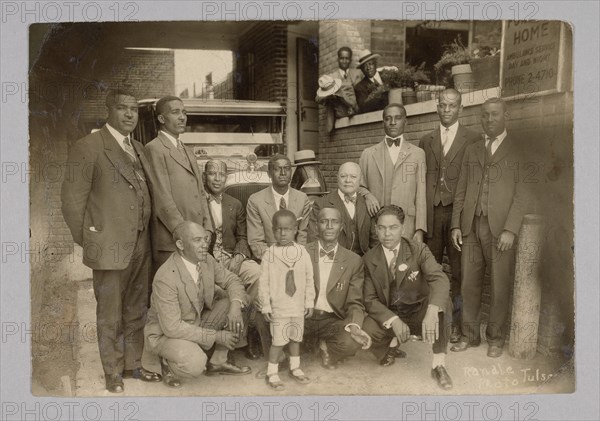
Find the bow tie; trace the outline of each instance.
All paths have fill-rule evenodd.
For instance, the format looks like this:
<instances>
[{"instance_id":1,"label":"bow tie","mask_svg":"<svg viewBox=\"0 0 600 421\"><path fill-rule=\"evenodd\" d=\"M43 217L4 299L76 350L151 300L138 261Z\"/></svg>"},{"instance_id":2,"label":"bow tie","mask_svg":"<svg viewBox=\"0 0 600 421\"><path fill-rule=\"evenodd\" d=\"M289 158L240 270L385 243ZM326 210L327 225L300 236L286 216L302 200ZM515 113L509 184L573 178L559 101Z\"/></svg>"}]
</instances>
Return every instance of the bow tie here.
<instances>
[{"instance_id":1,"label":"bow tie","mask_svg":"<svg viewBox=\"0 0 600 421\"><path fill-rule=\"evenodd\" d=\"M385 139L389 147L390 147L393 145L398 146L400 145L401 137L401 136L395 138L389 137L391 136L386 136Z\"/></svg>"},{"instance_id":2,"label":"bow tie","mask_svg":"<svg viewBox=\"0 0 600 421\"><path fill-rule=\"evenodd\" d=\"M355 204L356 204L356 196L345 194L344 196L344 200L346 203L350 203L351 202Z\"/></svg>"},{"instance_id":3,"label":"bow tie","mask_svg":"<svg viewBox=\"0 0 600 421\"><path fill-rule=\"evenodd\" d=\"M320 250L319 252L320 258L327 256L328 260L334 260L335 253L335 249L330 250L332 251L326 252L325 250L321 249Z\"/></svg>"},{"instance_id":4,"label":"bow tie","mask_svg":"<svg viewBox=\"0 0 600 421\"><path fill-rule=\"evenodd\" d=\"M222 200L222 195L216 195L218 196L213 195L209 195L208 197L208 201L214 201L218 204L221 204Z\"/></svg>"}]
</instances>

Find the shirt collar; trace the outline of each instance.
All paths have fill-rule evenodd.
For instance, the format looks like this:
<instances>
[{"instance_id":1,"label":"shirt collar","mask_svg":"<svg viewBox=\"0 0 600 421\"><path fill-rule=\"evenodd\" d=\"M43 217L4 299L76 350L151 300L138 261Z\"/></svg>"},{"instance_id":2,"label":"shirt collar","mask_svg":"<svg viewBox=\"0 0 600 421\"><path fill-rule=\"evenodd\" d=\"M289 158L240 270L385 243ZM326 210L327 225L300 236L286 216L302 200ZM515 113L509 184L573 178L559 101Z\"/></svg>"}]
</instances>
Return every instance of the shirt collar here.
<instances>
[{"instance_id":1,"label":"shirt collar","mask_svg":"<svg viewBox=\"0 0 600 421\"><path fill-rule=\"evenodd\" d=\"M279 202L282 196L285 199L287 207L288 205L289 207L289 195L290 189L289 185L288 188L285 194L283 195L281 195L275 191L273 187L271 185L271 189L273 194L276 201L276 204L279 205L278 201Z\"/></svg>"},{"instance_id":2,"label":"shirt collar","mask_svg":"<svg viewBox=\"0 0 600 421\"><path fill-rule=\"evenodd\" d=\"M339 196L342 200L343 202L345 199L345 195L347 194L343 193L338 187L337 191ZM356 198L357 197L357 193L356 192L353 194L349 196Z\"/></svg>"},{"instance_id":3,"label":"shirt collar","mask_svg":"<svg viewBox=\"0 0 600 421\"><path fill-rule=\"evenodd\" d=\"M185 258L180 253L179 257L180 256L184 264L184 265L188 271L194 282L197 282L198 276L198 272L196 268L197 267L196 265Z\"/></svg>"},{"instance_id":4,"label":"shirt collar","mask_svg":"<svg viewBox=\"0 0 600 421\"><path fill-rule=\"evenodd\" d=\"M131 143L132 138L130 133L126 136L122 134L115 129L110 124L106 123L106 127L110 133L120 145L122 144L125 137L129 137Z\"/></svg>"},{"instance_id":5,"label":"shirt collar","mask_svg":"<svg viewBox=\"0 0 600 421\"><path fill-rule=\"evenodd\" d=\"M507 134L506 128L501 134L496 137L496 144L498 145L506 138ZM486 143L490 138L486 133L485 137Z\"/></svg>"},{"instance_id":6,"label":"shirt collar","mask_svg":"<svg viewBox=\"0 0 600 421\"><path fill-rule=\"evenodd\" d=\"M380 75L378 71L377 71L371 80L371 81L375 80L376 81L381 85L383 85L383 82Z\"/></svg>"},{"instance_id":7,"label":"shirt collar","mask_svg":"<svg viewBox=\"0 0 600 421\"><path fill-rule=\"evenodd\" d=\"M174 137L166 131L164 130L160 130L160 132L168 138L172 143L176 148L178 145L178 139Z\"/></svg>"},{"instance_id":8,"label":"shirt collar","mask_svg":"<svg viewBox=\"0 0 600 421\"><path fill-rule=\"evenodd\" d=\"M458 126L459 125L458 120L457 121L447 128L450 131L449 132L454 134L457 132ZM443 134L446 129L446 127L440 124L440 133L442 133Z\"/></svg>"},{"instance_id":9,"label":"shirt collar","mask_svg":"<svg viewBox=\"0 0 600 421\"><path fill-rule=\"evenodd\" d=\"M393 249L389 249L382 245L382 247L386 255L386 258L389 254L391 256L393 252L393 250L395 250L397 251L396 255L399 256L401 242Z\"/></svg>"}]
</instances>

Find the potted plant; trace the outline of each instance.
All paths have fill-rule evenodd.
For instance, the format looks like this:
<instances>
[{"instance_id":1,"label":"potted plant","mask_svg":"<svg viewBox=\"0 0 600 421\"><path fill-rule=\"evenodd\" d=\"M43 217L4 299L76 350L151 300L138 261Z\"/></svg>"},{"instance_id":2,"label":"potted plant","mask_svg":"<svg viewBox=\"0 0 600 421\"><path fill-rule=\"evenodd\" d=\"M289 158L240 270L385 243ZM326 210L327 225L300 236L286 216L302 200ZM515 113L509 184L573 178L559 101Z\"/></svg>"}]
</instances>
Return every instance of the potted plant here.
<instances>
[{"instance_id":1,"label":"potted plant","mask_svg":"<svg viewBox=\"0 0 600 421\"><path fill-rule=\"evenodd\" d=\"M479 35L475 36L476 41L473 46L474 47L472 55L471 64L473 75L480 89L484 89L492 87L496 87L499 85L500 55L501 29L497 27L483 35Z\"/></svg>"},{"instance_id":2,"label":"potted plant","mask_svg":"<svg viewBox=\"0 0 600 421\"><path fill-rule=\"evenodd\" d=\"M451 80L453 80L454 87L460 91L471 89L473 82L472 71L469 63L472 57L471 53L467 47L466 48L462 42L459 35L454 41L446 45L443 55L440 59L434 66L437 78L437 84L448 87L452 86Z\"/></svg>"},{"instance_id":3,"label":"potted plant","mask_svg":"<svg viewBox=\"0 0 600 421\"><path fill-rule=\"evenodd\" d=\"M380 72L382 80L389 86L390 90L388 96L389 103L397 103L408 104L416 102L416 96L414 89L419 83L428 83L430 80L424 70L425 62L418 66L407 65L401 70L394 66L383 68Z\"/></svg>"}]
</instances>

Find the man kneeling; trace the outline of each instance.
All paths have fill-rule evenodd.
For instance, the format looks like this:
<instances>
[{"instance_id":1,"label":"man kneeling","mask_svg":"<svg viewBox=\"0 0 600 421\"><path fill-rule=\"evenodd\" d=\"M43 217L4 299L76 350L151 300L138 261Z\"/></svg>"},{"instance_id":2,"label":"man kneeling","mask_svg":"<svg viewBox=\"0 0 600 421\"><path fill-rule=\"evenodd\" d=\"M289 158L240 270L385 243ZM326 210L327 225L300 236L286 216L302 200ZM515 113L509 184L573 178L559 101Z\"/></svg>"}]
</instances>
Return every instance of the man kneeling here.
<instances>
[{"instance_id":1,"label":"man kneeling","mask_svg":"<svg viewBox=\"0 0 600 421\"><path fill-rule=\"evenodd\" d=\"M163 372L163 381L170 387L181 387L180 378L192 378L200 376L206 368L207 375L219 374L240 375L251 373L250 367L237 367L228 356L228 351L233 350L244 328L241 309L247 297L240 279L214 260L207 252L211 234L198 224L187 221L177 226L173 234L177 249L158 270L154 278L151 304L145 329L145 334L150 351L159 355ZM228 297L215 301L215 283L228 293ZM206 352L215 347L208 365Z\"/></svg>"}]
</instances>

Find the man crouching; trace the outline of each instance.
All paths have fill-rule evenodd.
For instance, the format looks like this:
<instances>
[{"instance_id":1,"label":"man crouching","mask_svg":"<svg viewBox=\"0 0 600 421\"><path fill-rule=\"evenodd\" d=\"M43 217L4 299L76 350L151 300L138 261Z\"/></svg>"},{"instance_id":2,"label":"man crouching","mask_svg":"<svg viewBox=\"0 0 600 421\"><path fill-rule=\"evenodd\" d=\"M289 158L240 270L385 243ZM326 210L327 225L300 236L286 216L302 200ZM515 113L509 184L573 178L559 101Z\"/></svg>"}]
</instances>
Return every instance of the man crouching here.
<instances>
[{"instance_id":1,"label":"man crouching","mask_svg":"<svg viewBox=\"0 0 600 421\"><path fill-rule=\"evenodd\" d=\"M200 376L206 368L207 375L216 374L241 375L251 373L250 367L238 367L228 357L228 351L233 350L244 328L241 309L246 297L243 286L239 278L220 265L207 252L211 234L198 224L187 221L177 226L174 233L177 249L158 270L154 278L151 304L145 329L145 334L150 351L155 353L160 357L164 383L171 387L181 387L180 378L192 378ZM228 298L215 299L215 283L228 293ZM208 363L206 352L215 347Z\"/></svg>"}]
</instances>

